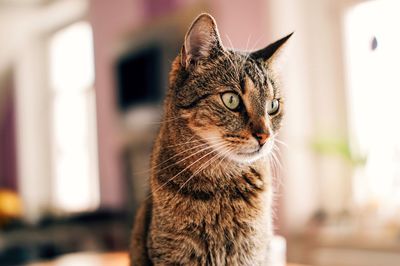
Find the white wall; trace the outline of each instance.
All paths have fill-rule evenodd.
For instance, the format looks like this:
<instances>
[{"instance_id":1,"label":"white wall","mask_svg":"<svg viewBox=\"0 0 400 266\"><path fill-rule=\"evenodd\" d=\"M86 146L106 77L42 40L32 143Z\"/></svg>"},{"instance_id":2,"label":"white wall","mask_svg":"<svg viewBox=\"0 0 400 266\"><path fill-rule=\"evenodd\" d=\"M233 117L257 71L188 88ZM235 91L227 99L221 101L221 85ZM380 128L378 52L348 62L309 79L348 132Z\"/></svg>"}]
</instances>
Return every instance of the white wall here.
<instances>
[{"instance_id":1,"label":"white wall","mask_svg":"<svg viewBox=\"0 0 400 266\"><path fill-rule=\"evenodd\" d=\"M51 207L49 202L51 178L50 134L49 93L47 75L47 51L47 36L52 32L62 26L83 17L87 9L87 2L83 0L62 0L49 5L26 6L22 4L18 5L11 4L7 5L3 3L0 13L0 59L0 76L11 67L15 69L16 120L17 128L17 161L19 178L18 183L19 191L22 198L25 217L28 221L34 222Z\"/></svg>"},{"instance_id":2,"label":"white wall","mask_svg":"<svg viewBox=\"0 0 400 266\"><path fill-rule=\"evenodd\" d=\"M343 1L327 0L282 0L270 2L269 12L274 35L276 36L295 31L287 52L287 64L281 73L286 97L286 114L284 130L282 138L288 145L288 149L284 149L284 166L282 172L284 180L284 209L285 228L290 231L300 231L313 213L320 208L326 210L328 214L335 214L344 209L349 200L350 174L348 169L340 159L327 157L316 154L311 147L311 142L317 135L324 134L341 137L347 132L345 90L343 77L341 20Z\"/></svg>"}]
</instances>

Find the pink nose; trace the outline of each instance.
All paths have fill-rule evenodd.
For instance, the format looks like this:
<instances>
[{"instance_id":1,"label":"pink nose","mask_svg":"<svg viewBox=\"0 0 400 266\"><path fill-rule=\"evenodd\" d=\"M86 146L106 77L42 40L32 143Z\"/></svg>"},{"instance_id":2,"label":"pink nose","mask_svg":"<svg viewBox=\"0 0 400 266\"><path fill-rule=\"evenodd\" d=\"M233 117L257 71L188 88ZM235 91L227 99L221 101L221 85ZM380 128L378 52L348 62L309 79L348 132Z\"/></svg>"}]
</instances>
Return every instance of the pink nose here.
<instances>
[{"instance_id":1,"label":"pink nose","mask_svg":"<svg viewBox=\"0 0 400 266\"><path fill-rule=\"evenodd\" d=\"M267 142L267 141L269 137L269 133L267 132L263 132L261 133L256 133L253 135L256 139L261 147L262 146Z\"/></svg>"}]
</instances>

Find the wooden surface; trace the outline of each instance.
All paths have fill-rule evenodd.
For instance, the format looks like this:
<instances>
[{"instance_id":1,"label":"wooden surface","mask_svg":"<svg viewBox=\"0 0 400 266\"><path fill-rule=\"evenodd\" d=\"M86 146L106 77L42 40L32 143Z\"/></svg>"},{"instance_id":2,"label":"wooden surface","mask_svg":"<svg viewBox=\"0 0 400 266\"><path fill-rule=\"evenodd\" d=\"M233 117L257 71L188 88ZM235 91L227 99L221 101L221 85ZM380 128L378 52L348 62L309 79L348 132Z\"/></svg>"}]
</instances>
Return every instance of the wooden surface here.
<instances>
[{"instance_id":1,"label":"wooden surface","mask_svg":"<svg viewBox=\"0 0 400 266\"><path fill-rule=\"evenodd\" d=\"M123 252L115 252L113 253L77 253L65 255L57 259L51 261L45 262L40 262L27 265L29 266L129 266L129 259L127 253Z\"/></svg>"},{"instance_id":2,"label":"wooden surface","mask_svg":"<svg viewBox=\"0 0 400 266\"><path fill-rule=\"evenodd\" d=\"M126 252L115 252L113 253L76 253L62 256L59 258L51 261L45 262L40 262L27 265L28 266L129 266L129 260L128 256ZM289 264L286 266L303 266L298 264Z\"/></svg>"}]
</instances>

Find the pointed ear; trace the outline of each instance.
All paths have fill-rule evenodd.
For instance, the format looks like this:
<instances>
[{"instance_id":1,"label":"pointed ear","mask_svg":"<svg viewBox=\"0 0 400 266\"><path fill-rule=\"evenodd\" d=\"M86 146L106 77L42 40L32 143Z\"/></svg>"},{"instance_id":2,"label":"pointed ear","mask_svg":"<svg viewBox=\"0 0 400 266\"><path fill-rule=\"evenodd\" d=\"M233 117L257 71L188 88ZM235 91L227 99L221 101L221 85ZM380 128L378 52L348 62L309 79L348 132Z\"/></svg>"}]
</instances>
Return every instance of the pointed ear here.
<instances>
[{"instance_id":1,"label":"pointed ear","mask_svg":"<svg viewBox=\"0 0 400 266\"><path fill-rule=\"evenodd\" d=\"M181 63L183 67L187 68L190 64L194 64L200 60L205 59L218 49L223 49L220 39L216 23L213 17L207 13L203 13L197 17L194 21L186 34L183 46L181 52Z\"/></svg>"},{"instance_id":2,"label":"pointed ear","mask_svg":"<svg viewBox=\"0 0 400 266\"><path fill-rule=\"evenodd\" d=\"M264 48L254 52L251 55L252 58L257 59L262 59L268 64L273 62L278 58L282 51L289 38L293 35L293 32L288 35L271 44Z\"/></svg>"}]
</instances>

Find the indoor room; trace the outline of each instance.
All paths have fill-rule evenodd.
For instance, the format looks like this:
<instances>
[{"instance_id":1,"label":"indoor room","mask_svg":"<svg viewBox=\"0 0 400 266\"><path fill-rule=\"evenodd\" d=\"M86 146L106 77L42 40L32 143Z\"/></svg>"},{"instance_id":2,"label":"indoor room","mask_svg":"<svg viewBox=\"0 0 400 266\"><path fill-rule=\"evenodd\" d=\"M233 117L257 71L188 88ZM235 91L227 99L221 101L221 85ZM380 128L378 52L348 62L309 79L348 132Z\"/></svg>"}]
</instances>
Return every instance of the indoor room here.
<instances>
[{"instance_id":1,"label":"indoor room","mask_svg":"<svg viewBox=\"0 0 400 266\"><path fill-rule=\"evenodd\" d=\"M280 81L285 110L281 130L275 136L275 147L268 156L273 190L272 214L274 235L269 249L272 266L398 266L400 261L400 125L400 81L397 76L400 66L400 1L393 0L151 0L0 0L0 265L59 266L128 265L132 225L141 203L149 197L149 182L152 172L151 155L159 129L168 121L164 119L164 99L169 96L170 70L176 56L180 55L191 24L200 13L207 12L216 20L223 49L246 52L259 50L293 32L280 51L276 71Z\"/></svg>"}]
</instances>

